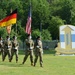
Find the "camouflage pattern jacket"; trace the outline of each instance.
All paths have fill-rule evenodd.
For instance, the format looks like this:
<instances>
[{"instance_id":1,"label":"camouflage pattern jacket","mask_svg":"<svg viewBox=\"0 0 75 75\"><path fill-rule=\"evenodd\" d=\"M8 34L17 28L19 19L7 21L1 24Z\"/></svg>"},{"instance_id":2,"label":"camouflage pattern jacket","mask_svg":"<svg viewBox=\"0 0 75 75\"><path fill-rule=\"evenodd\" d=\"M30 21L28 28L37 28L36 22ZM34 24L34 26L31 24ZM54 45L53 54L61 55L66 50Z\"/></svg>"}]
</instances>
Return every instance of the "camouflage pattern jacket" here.
<instances>
[{"instance_id":1,"label":"camouflage pattern jacket","mask_svg":"<svg viewBox=\"0 0 75 75\"><path fill-rule=\"evenodd\" d=\"M32 39L28 40L30 39L26 39L26 50L33 50L34 46L34 43Z\"/></svg>"},{"instance_id":2,"label":"camouflage pattern jacket","mask_svg":"<svg viewBox=\"0 0 75 75\"><path fill-rule=\"evenodd\" d=\"M12 49L18 50L19 44L17 40L13 40L12 43Z\"/></svg>"}]
</instances>

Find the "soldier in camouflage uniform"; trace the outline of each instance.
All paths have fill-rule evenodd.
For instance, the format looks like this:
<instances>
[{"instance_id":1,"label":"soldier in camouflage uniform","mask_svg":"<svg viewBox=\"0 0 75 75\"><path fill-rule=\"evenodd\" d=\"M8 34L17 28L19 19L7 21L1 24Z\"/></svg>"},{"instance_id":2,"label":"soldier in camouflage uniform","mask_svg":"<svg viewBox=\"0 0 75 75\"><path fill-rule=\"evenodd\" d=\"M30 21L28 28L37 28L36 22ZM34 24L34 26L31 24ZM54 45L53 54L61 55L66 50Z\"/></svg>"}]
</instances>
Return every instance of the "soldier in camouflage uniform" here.
<instances>
[{"instance_id":1,"label":"soldier in camouflage uniform","mask_svg":"<svg viewBox=\"0 0 75 75\"><path fill-rule=\"evenodd\" d=\"M31 66L32 65L33 67L33 52L34 44L33 40L32 40L30 35L28 35L28 39L26 39L26 45L25 56L23 60L23 64L22 62L23 65L26 61L29 55L30 55Z\"/></svg>"},{"instance_id":2,"label":"soldier in camouflage uniform","mask_svg":"<svg viewBox=\"0 0 75 75\"><path fill-rule=\"evenodd\" d=\"M34 66L36 66L36 63L39 56L40 63L40 67L42 67L43 60L42 59L43 52L42 43L40 36L38 36L36 40L35 45L34 53L35 55Z\"/></svg>"},{"instance_id":3,"label":"soldier in camouflage uniform","mask_svg":"<svg viewBox=\"0 0 75 75\"><path fill-rule=\"evenodd\" d=\"M3 60L4 51L3 46L4 48L2 37L0 35L0 52L2 55L2 62Z\"/></svg>"},{"instance_id":4,"label":"soldier in camouflage uniform","mask_svg":"<svg viewBox=\"0 0 75 75\"><path fill-rule=\"evenodd\" d=\"M15 53L16 57L16 64L18 61L18 50L19 44L17 40L17 37L15 36L13 36L12 44L11 57L11 61L12 61L14 53Z\"/></svg>"},{"instance_id":5,"label":"soldier in camouflage uniform","mask_svg":"<svg viewBox=\"0 0 75 75\"><path fill-rule=\"evenodd\" d=\"M10 38L11 37L7 36L5 41L4 42L4 51L3 62L8 54L9 63L10 62L11 54L12 42L11 44Z\"/></svg>"}]
</instances>

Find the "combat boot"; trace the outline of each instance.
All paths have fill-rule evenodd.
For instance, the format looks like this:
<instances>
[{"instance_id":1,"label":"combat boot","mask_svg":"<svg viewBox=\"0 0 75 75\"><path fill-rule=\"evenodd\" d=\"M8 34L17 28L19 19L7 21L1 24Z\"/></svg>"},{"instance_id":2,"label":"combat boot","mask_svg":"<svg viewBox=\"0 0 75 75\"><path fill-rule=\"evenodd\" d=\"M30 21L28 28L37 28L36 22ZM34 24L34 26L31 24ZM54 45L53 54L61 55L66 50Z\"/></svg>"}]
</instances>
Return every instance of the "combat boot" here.
<instances>
[{"instance_id":1,"label":"combat boot","mask_svg":"<svg viewBox=\"0 0 75 75\"><path fill-rule=\"evenodd\" d=\"M44 67L42 65L42 62L40 62L40 67Z\"/></svg>"},{"instance_id":2,"label":"combat boot","mask_svg":"<svg viewBox=\"0 0 75 75\"><path fill-rule=\"evenodd\" d=\"M36 66L35 62L34 64L34 68Z\"/></svg>"},{"instance_id":3,"label":"combat boot","mask_svg":"<svg viewBox=\"0 0 75 75\"><path fill-rule=\"evenodd\" d=\"M41 63L40 67L43 67Z\"/></svg>"},{"instance_id":4,"label":"combat boot","mask_svg":"<svg viewBox=\"0 0 75 75\"><path fill-rule=\"evenodd\" d=\"M25 62L22 62L22 66L24 63Z\"/></svg>"},{"instance_id":5,"label":"combat boot","mask_svg":"<svg viewBox=\"0 0 75 75\"><path fill-rule=\"evenodd\" d=\"M34 66L32 62L31 65L32 66Z\"/></svg>"},{"instance_id":6,"label":"combat boot","mask_svg":"<svg viewBox=\"0 0 75 75\"><path fill-rule=\"evenodd\" d=\"M18 63L18 61L15 62Z\"/></svg>"},{"instance_id":7,"label":"combat boot","mask_svg":"<svg viewBox=\"0 0 75 75\"><path fill-rule=\"evenodd\" d=\"M8 61L11 62L11 60Z\"/></svg>"}]
</instances>

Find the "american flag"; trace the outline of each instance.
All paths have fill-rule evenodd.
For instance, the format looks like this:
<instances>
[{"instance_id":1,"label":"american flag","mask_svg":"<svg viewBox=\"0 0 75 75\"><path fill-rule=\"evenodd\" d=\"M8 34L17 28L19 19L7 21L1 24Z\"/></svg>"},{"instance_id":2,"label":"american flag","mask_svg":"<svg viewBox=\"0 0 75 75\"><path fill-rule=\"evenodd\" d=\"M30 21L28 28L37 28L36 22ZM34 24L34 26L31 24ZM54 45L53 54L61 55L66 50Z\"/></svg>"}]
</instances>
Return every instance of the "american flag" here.
<instances>
[{"instance_id":1,"label":"american flag","mask_svg":"<svg viewBox=\"0 0 75 75\"><path fill-rule=\"evenodd\" d=\"M26 26L26 32L27 34L31 34L31 19L32 21L31 16L31 6L29 9L30 11L29 12L27 21Z\"/></svg>"}]
</instances>

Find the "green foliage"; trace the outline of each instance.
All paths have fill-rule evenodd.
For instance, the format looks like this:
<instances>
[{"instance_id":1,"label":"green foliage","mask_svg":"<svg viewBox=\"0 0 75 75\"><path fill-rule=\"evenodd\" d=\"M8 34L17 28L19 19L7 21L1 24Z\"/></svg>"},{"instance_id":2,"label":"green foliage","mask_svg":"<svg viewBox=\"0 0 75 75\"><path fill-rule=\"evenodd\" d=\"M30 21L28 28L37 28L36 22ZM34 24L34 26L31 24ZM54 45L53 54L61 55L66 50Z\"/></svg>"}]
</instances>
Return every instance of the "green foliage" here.
<instances>
[{"instance_id":1,"label":"green foliage","mask_svg":"<svg viewBox=\"0 0 75 75\"><path fill-rule=\"evenodd\" d=\"M37 28L36 30L32 31L32 38L34 39L38 37L36 36L40 36L40 32Z\"/></svg>"},{"instance_id":2,"label":"green foliage","mask_svg":"<svg viewBox=\"0 0 75 75\"><path fill-rule=\"evenodd\" d=\"M73 2L72 0L72 5L71 16L71 24L75 26L75 0Z\"/></svg>"},{"instance_id":3,"label":"green foliage","mask_svg":"<svg viewBox=\"0 0 75 75\"><path fill-rule=\"evenodd\" d=\"M17 33L13 30L15 29L12 29L10 35L11 40L14 35L17 36Z\"/></svg>"},{"instance_id":4,"label":"green foliage","mask_svg":"<svg viewBox=\"0 0 75 75\"><path fill-rule=\"evenodd\" d=\"M66 21L66 25L67 24L71 23L70 19L71 17L72 3L72 0L60 0L62 1L58 0L54 0L52 4L50 5L51 13L52 15L57 16L58 16L62 19Z\"/></svg>"},{"instance_id":5,"label":"green foliage","mask_svg":"<svg viewBox=\"0 0 75 75\"><path fill-rule=\"evenodd\" d=\"M49 19L49 13L50 15L49 10L49 3L45 0L32 0L32 9L33 7L32 12L32 20L33 18L32 22L32 26L35 30L35 28L38 29L42 21L43 28L44 26L48 21Z\"/></svg>"},{"instance_id":6,"label":"green foliage","mask_svg":"<svg viewBox=\"0 0 75 75\"><path fill-rule=\"evenodd\" d=\"M47 30L43 30L41 34L42 36L42 40L47 40L45 41L49 40L53 40L52 39L50 32L46 29Z\"/></svg>"},{"instance_id":7,"label":"green foliage","mask_svg":"<svg viewBox=\"0 0 75 75\"><path fill-rule=\"evenodd\" d=\"M0 20L6 16L6 11L2 9L0 9Z\"/></svg>"},{"instance_id":8,"label":"green foliage","mask_svg":"<svg viewBox=\"0 0 75 75\"><path fill-rule=\"evenodd\" d=\"M32 34L33 39L37 38L37 36L41 36L42 40L51 40L52 39L51 36L50 32L48 30L44 30L40 32L37 28L36 30L33 31Z\"/></svg>"},{"instance_id":9,"label":"green foliage","mask_svg":"<svg viewBox=\"0 0 75 75\"><path fill-rule=\"evenodd\" d=\"M0 35L1 35L3 39L5 39L7 35L6 28L0 28Z\"/></svg>"},{"instance_id":10,"label":"green foliage","mask_svg":"<svg viewBox=\"0 0 75 75\"><path fill-rule=\"evenodd\" d=\"M58 17L56 16L55 18L54 15L50 21L50 25L48 29L51 33L52 34L54 34L50 36L54 37L52 38L56 40L59 39L59 27L64 24L64 21Z\"/></svg>"},{"instance_id":11,"label":"green foliage","mask_svg":"<svg viewBox=\"0 0 75 75\"><path fill-rule=\"evenodd\" d=\"M49 30L49 32L50 33L46 32L47 33L51 35L51 36L49 36L51 40L51 37L55 40L56 39L58 39L59 33L59 26L63 24L71 24L75 25L75 0L31 0L31 4L32 16L32 35L34 39L35 39L37 35L40 35L40 24L42 24L42 31L47 30ZM6 17L6 16L10 14L10 11L12 7L12 11L17 8L18 10L17 26L17 29L15 23L12 28L11 35L9 36L13 37L11 36L16 35L19 37L17 38L23 41L26 37L26 34L24 30L24 29L26 26L26 24L28 16L29 8L30 4L30 0L0 0L0 20L1 20ZM0 28L4 30L2 33L2 31L0 32L5 39L6 34L7 36L6 32L3 32L7 30L3 28ZM44 36L47 34L41 36L44 37L41 39L45 40L50 39Z\"/></svg>"}]
</instances>

